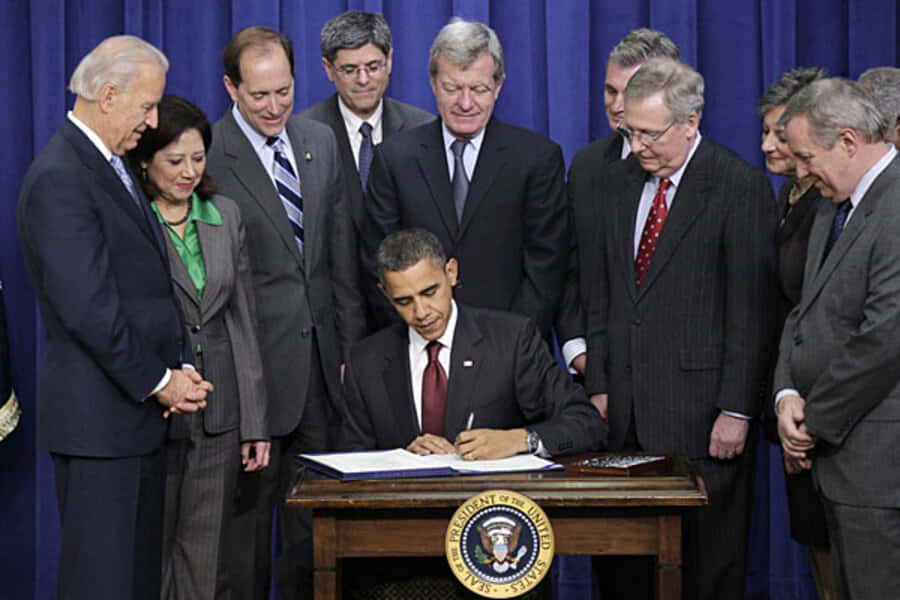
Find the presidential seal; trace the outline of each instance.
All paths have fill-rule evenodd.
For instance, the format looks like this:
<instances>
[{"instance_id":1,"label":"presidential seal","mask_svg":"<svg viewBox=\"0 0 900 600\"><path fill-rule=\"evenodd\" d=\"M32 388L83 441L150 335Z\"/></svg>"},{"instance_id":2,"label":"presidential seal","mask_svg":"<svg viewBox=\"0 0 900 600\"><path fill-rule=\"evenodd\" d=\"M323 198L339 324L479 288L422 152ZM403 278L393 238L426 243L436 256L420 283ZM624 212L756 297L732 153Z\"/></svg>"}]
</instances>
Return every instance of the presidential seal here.
<instances>
[{"instance_id":1,"label":"presidential seal","mask_svg":"<svg viewBox=\"0 0 900 600\"><path fill-rule=\"evenodd\" d=\"M525 593L537 586L550 569L554 551L554 539L550 522L540 506L524 495L509 490L490 490L472 497L462 504L452 517L445 538L445 552L452 571L461 583L471 591L488 598L511 598Z\"/></svg>"}]
</instances>

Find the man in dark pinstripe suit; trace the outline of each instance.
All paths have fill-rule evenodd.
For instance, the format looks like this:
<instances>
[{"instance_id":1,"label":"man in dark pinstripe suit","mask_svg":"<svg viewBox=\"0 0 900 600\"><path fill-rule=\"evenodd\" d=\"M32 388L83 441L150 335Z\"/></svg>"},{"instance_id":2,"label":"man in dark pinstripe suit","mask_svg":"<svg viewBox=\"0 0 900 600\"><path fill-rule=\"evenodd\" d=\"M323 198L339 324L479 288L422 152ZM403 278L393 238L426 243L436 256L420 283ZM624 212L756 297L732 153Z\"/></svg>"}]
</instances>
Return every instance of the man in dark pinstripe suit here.
<instances>
[{"instance_id":1,"label":"man in dark pinstripe suit","mask_svg":"<svg viewBox=\"0 0 900 600\"><path fill-rule=\"evenodd\" d=\"M625 128L635 156L599 172L595 187L605 192L598 227L597 261L589 300L587 392L609 422L611 449L638 449L685 456L703 478L710 504L692 515L685 528L686 597L719 600L744 598L747 537L754 462L751 418L758 414L767 358L772 345L775 206L768 178L728 150L698 133L703 104L703 78L690 67L672 59L658 58L646 62L632 77L625 89Z\"/></svg>"}]
</instances>

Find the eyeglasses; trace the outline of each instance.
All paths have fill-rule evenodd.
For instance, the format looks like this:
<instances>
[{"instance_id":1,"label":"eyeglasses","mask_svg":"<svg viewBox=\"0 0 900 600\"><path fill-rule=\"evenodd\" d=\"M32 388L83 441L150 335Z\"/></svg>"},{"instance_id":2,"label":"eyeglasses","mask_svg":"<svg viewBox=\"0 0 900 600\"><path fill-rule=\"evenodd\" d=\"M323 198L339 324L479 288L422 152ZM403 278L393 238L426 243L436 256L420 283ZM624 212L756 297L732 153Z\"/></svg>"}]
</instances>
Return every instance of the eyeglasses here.
<instances>
[{"instance_id":1,"label":"eyeglasses","mask_svg":"<svg viewBox=\"0 0 900 600\"><path fill-rule=\"evenodd\" d=\"M659 140L675 123L671 122L665 129L658 131L632 130L626 126L622 125L617 128L618 133L627 139L632 144L639 140L645 146L651 146Z\"/></svg>"},{"instance_id":2,"label":"eyeglasses","mask_svg":"<svg viewBox=\"0 0 900 600\"><path fill-rule=\"evenodd\" d=\"M343 65L339 67L333 66L333 67L343 79L352 80L357 78L361 72L365 71L369 77L374 77L384 69L386 65L386 61L382 60L377 60L361 66L359 65Z\"/></svg>"}]
</instances>

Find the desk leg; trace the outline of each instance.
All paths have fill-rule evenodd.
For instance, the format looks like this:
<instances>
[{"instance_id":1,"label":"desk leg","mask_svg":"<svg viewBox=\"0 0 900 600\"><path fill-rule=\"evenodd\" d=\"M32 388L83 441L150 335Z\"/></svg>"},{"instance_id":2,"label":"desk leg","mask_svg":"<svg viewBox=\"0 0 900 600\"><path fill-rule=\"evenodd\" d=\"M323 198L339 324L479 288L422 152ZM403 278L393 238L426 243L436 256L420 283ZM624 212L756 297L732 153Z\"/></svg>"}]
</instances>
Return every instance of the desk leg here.
<instances>
[{"instance_id":1,"label":"desk leg","mask_svg":"<svg viewBox=\"0 0 900 600\"><path fill-rule=\"evenodd\" d=\"M341 600L340 581L336 556L336 519L332 517L319 517L314 515L313 532L314 554L314 594L315 600Z\"/></svg>"},{"instance_id":2,"label":"desk leg","mask_svg":"<svg viewBox=\"0 0 900 600\"><path fill-rule=\"evenodd\" d=\"M682 594L682 558L681 535L681 515L666 515L658 517L659 540L658 555L656 569L656 587L658 600L681 600Z\"/></svg>"}]
</instances>

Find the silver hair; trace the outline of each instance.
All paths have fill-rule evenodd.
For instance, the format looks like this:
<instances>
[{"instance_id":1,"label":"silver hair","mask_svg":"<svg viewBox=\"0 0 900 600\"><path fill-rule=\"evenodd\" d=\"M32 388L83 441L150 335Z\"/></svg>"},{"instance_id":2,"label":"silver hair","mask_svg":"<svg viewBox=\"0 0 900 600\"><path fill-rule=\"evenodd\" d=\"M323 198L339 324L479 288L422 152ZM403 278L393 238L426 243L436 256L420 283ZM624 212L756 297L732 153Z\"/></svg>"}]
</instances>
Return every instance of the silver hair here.
<instances>
[{"instance_id":1,"label":"silver hair","mask_svg":"<svg viewBox=\"0 0 900 600\"><path fill-rule=\"evenodd\" d=\"M808 119L811 136L816 143L824 148L829 149L833 147L841 131L845 129L852 129L867 143L883 142L887 126L887 121L871 97L858 83L842 78L831 78L816 81L806 86L791 98L778 122L779 127L785 127L791 119L803 115Z\"/></svg>"},{"instance_id":2,"label":"silver hair","mask_svg":"<svg viewBox=\"0 0 900 600\"><path fill-rule=\"evenodd\" d=\"M630 68L641 64L652 58L663 57L679 60L681 55L679 47L663 32L646 28L638 28L629 32L622 39L611 51L608 58L608 62L612 62L622 68Z\"/></svg>"},{"instance_id":3,"label":"silver hair","mask_svg":"<svg viewBox=\"0 0 900 600\"><path fill-rule=\"evenodd\" d=\"M347 11L328 20L322 27L320 37L320 46L322 55L329 63L333 63L339 50L346 49L356 49L370 43L379 48L386 57L392 48L392 37L390 29L383 16L377 13L357 11Z\"/></svg>"},{"instance_id":4,"label":"silver hair","mask_svg":"<svg viewBox=\"0 0 900 600\"><path fill-rule=\"evenodd\" d=\"M758 113L763 117L775 108L786 105L789 100L800 90L811 82L828 77L827 69L821 67L792 68L781 75L771 87L761 96L758 106Z\"/></svg>"},{"instance_id":5,"label":"silver hair","mask_svg":"<svg viewBox=\"0 0 900 600\"><path fill-rule=\"evenodd\" d=\"M640 100L662 92L665 105L668 109L673 123L683 123L693 112L701 117L704 104L704 79L698 72L684 63L668 58L659 57L648 60L636 71L629 81L624 91L625 101Z\"/></svg>"},{"instance_id":6,"label":"silver hair","mask_svg":"<svg viewBox=\"0 0 900 600\"><path fill-rule=\"evenodd\" d=\"M496 84L505 78L503 53L501 45L497 36L493 29L481 23L463 20L455 17L439 31L433 42L430 51L428 67L431 78L435 78L438 71L438 62L439 58L445 58L458 67L467 68L479 58L483 52L488 52L494 61L495 68L493 78Z\"/></svg>"},{"instance_id":7,"label":"silver hair","mask_svg":"<svg viewBox=\"0 0 900 600\"><path fill-rule=\"evenodd\" d=\"M385 237L378 247L376 256L379 279L384 286L386 272L398 272L407 270L427 258L436 269L443 269L447 262L446 254L438 238L428 230L420 228L411 228L395 232Z\"/></svg>"},{"instance_id":8,"label":"silver hair","mask_svg":"<svg viewBox=\"0 0 900 600\"><path fill-rule=\"evenodd\" d=\"M140 73L142 66L149 64L158 66L164 72L168 72L169 62L165 55L151 44L137 37L129 35L122 35L108 38L104 40L80 61L73 73L69 85L69 90L78 96L91 101L97 100L100 91L104 85L111 84L121 91L126 91Z\"/></svg>"},{"instance_id":9,"label":"silver hair","mask_svg":"<svg viewBox=\"0 0 900 600\"><path fill-rule=\"evenodd\" d=\"M900 119L900 68L892 67L876 67L867 70L859 76L858 82L864 89L870 93L875 103L886 118L890 128L896 127Z\"/></svg>"}]
</instances>

